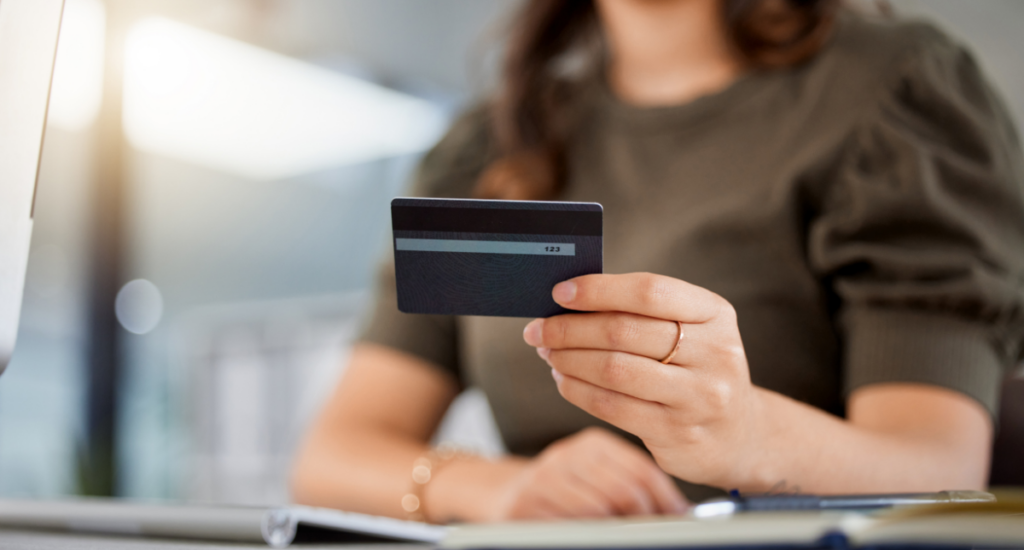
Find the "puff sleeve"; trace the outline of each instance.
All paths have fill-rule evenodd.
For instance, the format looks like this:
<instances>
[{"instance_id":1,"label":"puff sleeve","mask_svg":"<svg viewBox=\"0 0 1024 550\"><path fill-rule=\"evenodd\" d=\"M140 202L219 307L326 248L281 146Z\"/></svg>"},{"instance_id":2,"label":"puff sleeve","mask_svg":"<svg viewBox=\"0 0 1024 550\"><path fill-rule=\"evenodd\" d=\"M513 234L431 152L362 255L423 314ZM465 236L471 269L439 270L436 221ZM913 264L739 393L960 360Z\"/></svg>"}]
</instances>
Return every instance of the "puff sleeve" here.
<instances>
[{"instance_id":1,"label":"puff sleeve","mask_svg":"<svg viewBox=\"0 0 1024 550\"><path fill-rule=\"evenodd\" d=\"M357 341L383 345L418 357L438 367L454 377L461 387L465 386L460 370L456 320L455 316L406 314L398 311L393 257L389 246L386 260L378 272L375 294L368 323ZM412 191L413 196L468 198L480 174L493 158L493 146L486 109L476 108L459 117L439 143L425 156L418 169Z\"/></svg>"},{"instance_id":2,"label":"puff sleeve","mask_svg":"<svg viewBox=\"0 0 1024 550\"><path fill-rule=\"evenodd\" d=\"M843 346L844 392L882 382L919 382L953 389L974 398L995 415L1001 381L1008 368L1020 361L1024 314L1024 167L1019 142L1009 116L967 52L944 37L934 36L900 59L879 100L865 113L844 143L818 213L809 228L808 259L838 301L838 325Z\"/></svg>"}]
</instances>

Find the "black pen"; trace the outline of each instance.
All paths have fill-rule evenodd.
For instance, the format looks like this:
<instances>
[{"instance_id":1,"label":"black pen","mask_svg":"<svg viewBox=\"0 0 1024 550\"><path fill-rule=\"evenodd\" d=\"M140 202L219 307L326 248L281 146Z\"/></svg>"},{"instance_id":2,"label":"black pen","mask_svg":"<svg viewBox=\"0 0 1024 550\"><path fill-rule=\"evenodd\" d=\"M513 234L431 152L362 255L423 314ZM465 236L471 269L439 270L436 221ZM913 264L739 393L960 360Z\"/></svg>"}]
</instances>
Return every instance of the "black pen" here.
<instances>
[{"instance_id":1,"label":"black pen","mask_svg":"<svg viewBox=\"0 0 1024 550\"><path fill-rule=\"evenodd\" d=\"M831 495L827 496L794 494L790 495L757 494L744 496L737 494L724 498L711 500L695 506L692 511L695 517L704 518L726 516L741 512L799 511L816 510L866 510L915 505L945 503L979 503L992 502L996 500L992 494L980 491L944 491L936 493L878 494L852 495Z\"/></svg>"}]
</instances>

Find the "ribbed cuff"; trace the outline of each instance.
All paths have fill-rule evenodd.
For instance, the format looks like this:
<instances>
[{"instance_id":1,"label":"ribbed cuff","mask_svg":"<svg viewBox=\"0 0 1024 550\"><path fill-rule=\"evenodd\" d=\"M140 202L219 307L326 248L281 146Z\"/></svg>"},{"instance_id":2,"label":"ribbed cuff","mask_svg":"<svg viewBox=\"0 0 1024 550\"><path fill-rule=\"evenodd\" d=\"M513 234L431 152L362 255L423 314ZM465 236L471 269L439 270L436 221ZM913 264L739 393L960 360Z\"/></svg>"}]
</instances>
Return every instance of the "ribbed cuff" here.
<instances>
[{"instance_id":1,"label":"ribbed cuff","mask_svg":"<svg viewBox=\"0 0 1024 550\"><path fill-rule=\"evenodd\" d=\"M997 351L989 329L986 325L950 315L903 309L856 307L843 312L842 320L845 336L845 353L844 392L847 396L857 388L875 383L896 382L910 382L930 384L961 392L978 401L989 411L993 419L997 419L999 394L1005 367Z\"/></svg>"}]
</instances>

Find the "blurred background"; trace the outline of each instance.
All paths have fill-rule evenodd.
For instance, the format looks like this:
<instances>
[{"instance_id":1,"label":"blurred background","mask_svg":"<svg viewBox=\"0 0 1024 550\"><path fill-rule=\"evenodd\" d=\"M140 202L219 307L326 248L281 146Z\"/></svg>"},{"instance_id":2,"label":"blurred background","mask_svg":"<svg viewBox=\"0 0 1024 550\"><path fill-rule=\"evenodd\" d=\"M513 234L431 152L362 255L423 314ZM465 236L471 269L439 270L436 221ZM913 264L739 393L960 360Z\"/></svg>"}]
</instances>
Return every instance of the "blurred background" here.
<instances>
[{"instance_id":1,"label":"blurred background","mask_svg":"<svg viewBox=\"0 0 1024 550\"><path fill-rule=\"evenodd\" d=\"M520 2L503 0L66 0L40 175L35 227L21 327L15 358L0 381L0 497L46 497L80 494L267 504L285 502L288 461L309 420L336 383L368 302L374 268L388 245L389 201L407 186L420 156L440 137L455 114L493 87L504 22ZM934 20L971 46L1024 128L1023 2L1013 1L916 0L891 2L898 14ZM458 400L437 437L494 454L502 450L483 397L471 389Z\"/></svg>"}]
</instances>

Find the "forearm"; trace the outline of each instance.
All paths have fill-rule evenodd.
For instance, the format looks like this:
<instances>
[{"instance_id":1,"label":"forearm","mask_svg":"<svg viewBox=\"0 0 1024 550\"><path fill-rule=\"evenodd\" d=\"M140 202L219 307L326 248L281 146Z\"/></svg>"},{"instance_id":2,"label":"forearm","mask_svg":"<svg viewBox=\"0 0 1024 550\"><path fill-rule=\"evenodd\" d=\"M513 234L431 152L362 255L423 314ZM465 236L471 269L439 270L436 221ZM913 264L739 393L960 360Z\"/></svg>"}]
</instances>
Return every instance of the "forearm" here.
<instances>
[{"instance_id":1,"label":"forearm","mask_svg":"<svg viewBox=\"0 0 1024 550\"><path fill-rule=\"evenodd\" d=\"M756 388L762 422L757 433L751 436L758 448L734 474L737 488L750 491L765 491L784 483L787 489L815 493L856 493L933 491L951 489L980 489L986 485L988 453L991 437L991 430L968 425L949 427L949 423L964 423L963 417L943 407L930 410L927 402L899 413L899 421L852 411L849 420L839 418L771 391ZM949 416L944 427L957 429L934 429L936 416ZM935 388L920 391L949 392ZM965 402L964 407L981 408Z\"/></svg>"},{"instance_id":2,"label":"forearm","mask_svg":"<svg viewBox=\"0 0 1024 550\"><path fill-rule=\"evenodd\" d=\"M334 508L357 512L403 518L405 513L401 506L401 497L409 491L411 469L415 458L427 452L427 444L407 437L363 429L334 429L331 434L319 433L323 428L317 427L297 457L292 480L293 499L300 504Z\"/></svg>"},{"instance_id":3,"label":"forearm","mask_svg":"<svg viewBox=\"0 0 1024 550\"><path fill-rule=\"evenodd\" d=\"M337 431L334 437L312 437L299 455L293 480L293 496L298 503L405 519L407 513L401 506L402 497L412 490L411 472L415 460L430 451L427 444L400 434L388 433L381 430L348 429ZM525 464L524 460L513 458L491 460L467 455L441 467L427 485L423 497L423 507L429 520L440 523L456 520L467 521L489 520L490 506L501 486Z\"/></svg>"}]
</instances>

